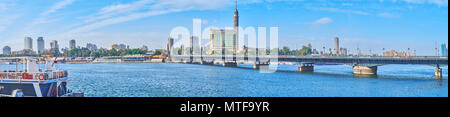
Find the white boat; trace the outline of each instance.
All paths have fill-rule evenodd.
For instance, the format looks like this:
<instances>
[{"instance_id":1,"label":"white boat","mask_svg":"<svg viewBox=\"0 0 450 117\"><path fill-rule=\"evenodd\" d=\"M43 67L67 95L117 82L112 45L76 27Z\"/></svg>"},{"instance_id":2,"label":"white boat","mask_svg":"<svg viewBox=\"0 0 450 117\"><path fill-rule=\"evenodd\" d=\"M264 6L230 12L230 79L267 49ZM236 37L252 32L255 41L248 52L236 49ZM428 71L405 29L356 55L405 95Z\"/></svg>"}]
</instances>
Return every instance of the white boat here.
<instances>
[{"instance_id":1,"label":"white boat","mask_svg":"<svg viewBox=\"0 0 450 117\"><path fill-rule=\"evenodd\" d=\"M69 76L68 71L56 69L54 66L55 59L51 58L42 58L22 57L24 58L19 58L23 66L20 71L17 64L15 70L10 70L0 71L0 96L5 97L68 97L83 97L85 93L81 92L73 92L66 87L69 81ZM41 69L39 66L41 66L39 61L45 61L45 69Z\"/></svg>"}]
</instances>

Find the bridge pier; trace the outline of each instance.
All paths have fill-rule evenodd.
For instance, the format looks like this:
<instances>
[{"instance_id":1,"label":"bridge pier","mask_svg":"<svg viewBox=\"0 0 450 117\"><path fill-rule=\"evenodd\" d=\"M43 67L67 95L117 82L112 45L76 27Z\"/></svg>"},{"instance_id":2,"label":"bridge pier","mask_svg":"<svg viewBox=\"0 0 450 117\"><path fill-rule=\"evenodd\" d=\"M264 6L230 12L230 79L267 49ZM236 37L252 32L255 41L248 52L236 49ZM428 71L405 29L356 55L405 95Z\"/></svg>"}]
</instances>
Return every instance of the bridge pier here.
<instances>
[{"instance_id":1,"label":"bridge pier","mask_svg":"<svg viewBox=\"0 0 450 117\"><path fill-rule=\"evenodd\" d=\"M187 62L186 60L181 63L187 64L191 64L193 62L189 60Z\"/></svg>"},{"instance_id":2,"label":"bridge pier","mask_svg":"<svg viewBox=\"0 0 450 117\"><path fill-rule=\"evenodd\" d=\"M237 63L235 62L223 62L222 66L227 67L237 67Z\"/></svg>"},{"instance_id":3,"label":"bridge pier","mask_svg":"<svg viewBox=\"0 0 450 117\"><path fill-rule=\"evenodd\" d=\"M377 70L378 66L361 66L355 65L354 67L353 65L353 70L354 74L361 75L375 75L377 74Z\"/></svg>"},{"instance_id":4,"label":"bridge pier","mask_svg":"<svg viewBox=\"0 0 450 117\"><path fill-rule=\"evenodd\" d=\"M439 64L435 70L435 75L436 79L442 79L442 68L439 67Z\"/></svg>"},{"instance_id":5,"label":"bridge pier","mask_svg":"<svg viewBox=\"0 0 450 117\"><path fill-rule=\"evenodd\" d=\"M269 67L269 64L267 63L254 63L253 66L254 69L267 68Z\"/></svg>"},{"instance_id":6,"label":"bridge pier","mask_svg":"<svg viewBox=\"0 0 450 117\"><path fill-rule=\"evenodd\" d=\"M201 61L200 64L205 65L213 65L214 63L214 61L210 62L205 61Z\"/></svg>"},{"instance_id":7,"label":"bridge pier","mask_svg":"<svg viewBox=\"0 0 450 117\"><path fill-rule=\"evenodd\" d=\"M298 72L313 72L314 70L314 63L301 63L298 67Z\"/></svg>"}]
</instances>

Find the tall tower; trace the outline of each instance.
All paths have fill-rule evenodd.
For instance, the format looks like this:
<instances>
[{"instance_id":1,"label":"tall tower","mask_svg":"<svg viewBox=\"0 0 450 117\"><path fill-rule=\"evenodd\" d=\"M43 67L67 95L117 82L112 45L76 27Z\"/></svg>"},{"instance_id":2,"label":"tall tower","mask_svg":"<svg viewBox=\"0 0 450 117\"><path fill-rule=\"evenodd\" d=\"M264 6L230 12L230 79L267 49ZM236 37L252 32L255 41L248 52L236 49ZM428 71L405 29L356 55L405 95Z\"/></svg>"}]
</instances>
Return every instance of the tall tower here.
<instances>
[{"instance_id":1,"label":"tall tower","mask_svg":"<svg viewBox=\"0 0 450 117\"><path fill-rule=\"evenodd\" d=\"M236 1L235 5L234 20L234 28L235 32L236 32L234 36L235 40L233 49L234 54L236 54L239 49L239 43L238 45L239 39L239 15L237 7L238 5L237 0Z\"/></svg>"},{"instance_id":2,"label":"tall tower","mask_svg":"<svg viewBox=\"0 0 450 117\"><path fill-rule=\"evenodd\" d=\"M239 15L237 7L237 0L236 1L236 5L234 15L234 26L235 30L237 30L239 26Z\"/></svg>"},{"instance_id":3,"label":"tall tower","mask_svg":"<svg viewBox=\"0 0 450 117\"><path fill-rule=\"evenodd\" d=\"M44 51L45 47L45 43L43 37L38 37L37 42L37 50L39 54L42 54Z\"/></svg>"},{"instance_id":4,"label":"tall tower","mask_svg":"<svg viewBox=\"0 0 450 117\"><path fill-rule=\"evenodd\" d=\"M340 49L339 46L339 39L340 38L336 37L334 39L334 45L335 49L334 47L335 51L334 49L336 55L337 55L341 54L339 52Z\"/></svg>"},{"instance_id":5,"label":"tall tower","mask_svg":"<svg viewBox=\"0 0 450 117\"><path fill-rule=\"evenodd\" d=\"M33 50L32 42L32 38L30 37L25 37L24 40L24 49Z\"/></svg>"},{"instance_id":6,"label":"tall tower","mask_svg":"<svg viewBox=\"0 0 450 117\"><path fill-rule=\"evenodd\" d=\"M174 39L170 37L168 39L167 49L169 58L172 53L172 51L174 43Z\"/></svg>"},{"instance_id":7,"label":"tall tower","mask_svg":"<svg viewBox=\"0 0 450 117\"><path fill-rule=\"evenodd\" d=\"M76 41L75 40L71 40L70 39L69 44L70 49L72 49L76 48Z\"/></svg>"}]
</instances>

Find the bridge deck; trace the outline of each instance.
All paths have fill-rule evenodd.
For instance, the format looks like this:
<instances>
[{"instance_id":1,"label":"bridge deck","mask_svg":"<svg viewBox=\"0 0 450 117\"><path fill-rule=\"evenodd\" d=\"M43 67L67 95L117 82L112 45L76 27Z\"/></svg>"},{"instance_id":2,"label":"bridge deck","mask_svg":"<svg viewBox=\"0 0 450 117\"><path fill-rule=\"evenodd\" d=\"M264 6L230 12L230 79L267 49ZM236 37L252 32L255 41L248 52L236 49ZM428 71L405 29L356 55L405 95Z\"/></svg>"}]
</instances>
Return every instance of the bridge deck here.
<instances>
[{"instance_id":1,"label":"bridge deck","mask_svg":"<svg viewBox=\"0 0 450 117\"><path fill-rule=\"evenodd\" d=\"M307 62L319 64L327 63L338 64L414 64L435 65L439 64L442 65L448 65L448 57L336 57L320 56L318 57L306 56L262 56L258 57L254 56L253 57L241 56L236 56L236 60L260 61L261 62L273 61L284 62ZM204 61L218 60L222 60L224 59L228 61L233 60L233 56L215 56L211 55L203 56L194 56L179 55L170 57L174 60L188 60L192 59L195 61L206 60Z\"/></svg>"}]
</instances>

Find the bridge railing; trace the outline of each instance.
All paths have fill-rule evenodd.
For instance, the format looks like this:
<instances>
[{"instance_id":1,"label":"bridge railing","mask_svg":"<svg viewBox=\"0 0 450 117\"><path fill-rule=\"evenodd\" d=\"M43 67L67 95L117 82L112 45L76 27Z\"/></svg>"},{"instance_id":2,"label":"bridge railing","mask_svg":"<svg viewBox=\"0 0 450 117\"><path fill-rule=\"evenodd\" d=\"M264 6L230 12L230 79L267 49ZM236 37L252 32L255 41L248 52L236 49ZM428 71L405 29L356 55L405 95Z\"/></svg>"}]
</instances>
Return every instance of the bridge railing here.
<instances>
[{"instance_id":1,"label":"bridge railing","mask_svg":"<svg viewBox=\"0 0 450 117\"><path fill-rule=\"evenodd\" d=\"M197 58L201 57L205 60L217 60L221 61L225 57L235 57L239 60L265 60L276 59L280 62L309 62L321 64L322 63L326 64L330 63L347 64L421 64L432 65L441 64L448 65L448 57L429 56L425 56L403 57L379 56L375 57L351 56L283 56L285 55L277 56L272 56L268 55L260 56L238 56L228 55L224 56L218 55L202 55L204 56L195 55L191 56L187 55L177 55L175 56L171 56L172 59L177 60L189 60L192 58L190 57ZM249 59L251 58L260 58L258 59ZM261 61L264 62L266 61Z\"/></svg>"}]
</instances>

